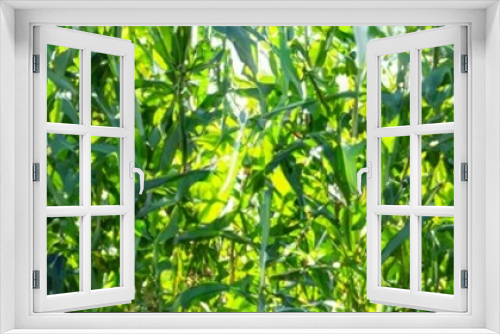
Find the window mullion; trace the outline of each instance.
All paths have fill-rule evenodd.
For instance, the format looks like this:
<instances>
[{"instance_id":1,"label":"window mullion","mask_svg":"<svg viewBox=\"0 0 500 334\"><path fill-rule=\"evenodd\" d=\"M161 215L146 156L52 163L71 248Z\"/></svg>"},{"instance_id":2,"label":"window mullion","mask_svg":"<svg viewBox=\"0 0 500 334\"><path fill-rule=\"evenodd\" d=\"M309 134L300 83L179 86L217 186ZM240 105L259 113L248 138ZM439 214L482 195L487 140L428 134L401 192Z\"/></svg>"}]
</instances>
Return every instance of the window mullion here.
<instances>
[{"instance_id":1,"label":"window mullion","mask_svg":"<svg viewBox=\"0 0 500 334\"><path fill-rule=\"evenodd\" d=\"M373 130L373 135L379 138L388 137L408 136L412 133L422 136L423 135L443 134L450 133L454 133L455 125L453 122L448 122L445 123L418 124L414 126L406 126L384 127L377 128Z\"/></svg>"},{"instance_id":2,"label":"window mullion","mask_svg":"<svg viewBox=\"0 0 500 334\"><path fill-rule=\"evenodd\" d=\"M80 186L83 190L82 199L84 207L88 208L88 212L83 218L83 225L81 228L83 240L80 258L83 259L82 270L80 275L83 282L83 291L90 293L91 289L91 217L90 213L91 201L91 134L88 130L82 137L83 147L81 151L82 170L81 174L82 178ZM82 111L81 115L82 123L90 131L91 119L91 55L90 49L86 48L83 51L83 58L81 70L81 76L82 96L81 94Z\"/></svg>"},{"instance_id":3,"label":"window mullion","mask_svg":"<svg viewBox=\"0 0 500 334\"><path fill-rule=\"evenodd\" d=\"M46 125L46 129L47 133L54 134L73 135L77 135L81 136L87 133L89 128L79 124L54 123L48 122ZM82 96L81 92L79 96ZM81 106L79 110L82 110Z\"/></svg>"},{"instance_id":4,"label":"window mullion","mask_svg":"<svg viewBox=\"0 0 500 334\"><path fill-rule=\"evenodd\" d=\"M83 258L84 250L84 238L83 227L87 225L84 222L84 216L80 216L79 221L79 285L79 291L83 291L85 289L82 269L85 262ZM79 159L79 186L79 205L84 207L84 196L85 198L83 182L84 181L83 172L85 170L82 155ZM83 50L79 49L79 77L82 78L83 60ZM84 146L83 137L81 134L79 137L79 148L80 156L84 152ZM79 104L79 109L81 114L83 114L83 101L80 97ZM83 85L79 84L79 96L82 97L83 95ZM83 123L82 117L79 118L80 127ZM51 124L47 124L48 127Z\"/></svg>"},{"instance_id":5,"label":"window mullion","mask_svg":"<svg viewBox=\"0 0 500 334\"><path fill-rule=\"evenodd\" d=\"M410 50L410 125L412 129L410 136L410 227L410 291L414 293L420 290L419 274L420 264L420 238L419 227L420 217L412 210L420 204L420 170L419 166L420 156L420 141L419 137L413 130L419 123L419 81L419 50L414 48Z\"/></svg>"}]
</instances>

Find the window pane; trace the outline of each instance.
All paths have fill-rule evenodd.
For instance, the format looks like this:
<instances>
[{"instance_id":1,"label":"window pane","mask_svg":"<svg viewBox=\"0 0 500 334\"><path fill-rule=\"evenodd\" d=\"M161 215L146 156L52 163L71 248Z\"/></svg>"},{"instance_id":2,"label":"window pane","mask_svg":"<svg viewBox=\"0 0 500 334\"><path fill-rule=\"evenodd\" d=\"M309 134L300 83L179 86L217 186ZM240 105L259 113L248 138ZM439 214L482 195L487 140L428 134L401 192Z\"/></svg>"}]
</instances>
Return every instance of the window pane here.
<instances>
[{"instance_id":1,"label":"window pane","mask_svg":"<svg viewBox=\"0 0 500 334\"><path fill-rule=\"evenodd\" d=\"M92 277L91 286L92 290L116 287L120 287L120 224L121 216L97 216L91 218L92 242L92 260Z\"/></svg>"},{"instance_id":2,"label":"window pane","mask_svg":"<svg viewBox=\"0 0 500 334\"><path fill-rule=\"evenodd\" d=\"M97 137L93 136L91 140L92 141L91 148L91 175L92 185L91 189L92 195L91 201L92 205L120 205L120 138Z\"/></svg>"},{"instance_id":3,"label":"window pane","mask_svg":"<svg viewBox=\"0 0 500 334\"><path fill-rule=\"evenodd\" d=\"M59 46L47 45L47 122L79 124L79 107L80 63L79 50Z\"/></svg>"},{"instance_id":4,"label":"window pane","mask_svg":"<svg viewBox=\"0 0 500 334\"><path fill-rule=\"evenodd\" d=\"M92 111L92 125L109 126L120 127L120 57L96 52L91 52L91 85L92 103L91 107Z\"/></svg>"},{"instance_id":5,"label":"window pane","mask_svg":"<svg viewBox=\"0 0 500 334\"><path fill-rule=\"evenodd\" d=\"M427 135L421 136L421 144L422 150L421 161L422 165L421 168L422 174L421 178L422 186L422 205L447 206L454 206L454 134L437 134L435 135Z\"/></svg>"},{"instance_id":6,"label":"window pane","mask_svg":"<svg viewBox=\"0 0 500 334\"><path fill-rule=\"evenodd\" d=\"M421 247L422 261L421 265L422 269L421 275L422 291L450 294L454 294L454 219L441 217L421 217L422 223L422 238Z\"/></svg>"},{"instance_id":7,"label":"window pane","mask_svg":"<svg viewBox=\"0 0 500 334\"><path fill-rule=\"evenodd\" d=\"M366 110L366 77L363 64L363 44L355 45L371 36L389 36L417 31L417 27L139 27L82 27L78 30L129 39L137 45L135 57L137 112L137 131L136 164L146 168L147 179L153 180L147 196L137 196L135 227L137 250L135 274L137 285L135 300L130 304L96 309L101 312L255 312L259 311L352 312L409 311L369 303L366 297L366 204L355 192L356 170L365 164ZM184 62L176 60L178 48L168 46L180 36L189 37ZM261 218L265 208L269 208L269 238ZM305 40L311 63L304 65L301 47ZM235 33L250 37L241 43L226 36ZM249 46L250 56L242 60L240 46ZM265 201L266 190L273 188L269 207ZM400 163L390 174L399 176L403 171ZM399 109L391 114L399 118ZM267 39L256 38L255 32Z\"/></svg>"},{"instance_id":8,"label":"window pane","mask_svg":"<svg viewBox=\"0 0 500 334\"><path fill-rule=\"evenodd\" d=\"M79 136L75 135L47 134L47 206L76 206L80 205L79 185Z\"/></svg>"},{"instance_id":9,"label":"window pane","mask_svg":"<svg viewBox=\"0 0 500 334\"><path fill-rule=\"evenodd\" d=\"M410 289L410 220L408 216L381 216L381 286L386 287L405 289Z\"/></svg>"},{"instance_id":10,"label":"window pane","mask_svg":"<svg viewBox=\"0 0 500 334\"><path fill-rule=\"evenodd\" d=\"M443 46L421 50L422 88L422 100L421 104L422 116L422 124L431 123L454 122L454 54L453 45L447 46Z\"/></svg>"},{"instance_id":11,"label":"window pane","mask_svg":"<svg viewBox=\"0 0 500 334\"><path fill-rule=\"evenodd\" d=\"M410 64L410 55L408 51L402 53L394 54L380 57L381 98L381 126L386 127L406 125L410 125L410 91L409 86Z\"/></svg>"},{"instance_id":12,"label":"window pane","mask_svg":"<svg viewBox=\"0 0 500 334\"><path fill-rule=\"evenodd\" d=\"M381 205L409 205L410 189L410 140L408 135L401 137L387 137L381 138L381 190L382 192Z\"/></svg>"},{"instance_id":13,"label":"window pane","mask_svg":"<svg viewBox=\"0 0 500 334\"><path fill-rule=\"evenodd\" d=\"M62 218L47 218L47 295L76 292L80 291L79 284L79 225L80 217L66 217Z\"/></svg>"}]
</instances>

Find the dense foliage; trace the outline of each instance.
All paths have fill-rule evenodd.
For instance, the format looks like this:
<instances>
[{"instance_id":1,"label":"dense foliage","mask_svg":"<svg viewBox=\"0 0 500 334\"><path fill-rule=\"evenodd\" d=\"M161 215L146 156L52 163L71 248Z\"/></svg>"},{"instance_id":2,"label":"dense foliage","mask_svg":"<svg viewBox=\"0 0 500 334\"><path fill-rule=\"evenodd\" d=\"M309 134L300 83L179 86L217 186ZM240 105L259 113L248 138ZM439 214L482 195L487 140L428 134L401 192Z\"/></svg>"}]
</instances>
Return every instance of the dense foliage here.
<instances>
[{"instance_id":1,"label":"dense foliage","mask_svg":"<svg viewBox=\"0 0 500 334\"><path fill-rule=\"evenodd\" d=\"M136 197L136 297L132 303L90 311L180 312L349 312L409 310L370 304L366 297L366 198L356 193L356 171L365 165L366 141L366 45L369 40L431 27L72 27L76 29L132 40L136 48L136 164L146 172L145 193ZM426 291L453 293L453 220L429 218L423 219L423 286ZM445 47L423 52L423 122L453 121L453 47ZM49 47L48 121L78 123L78 51ZM49 223L49 292L56 293L78 290L78 220L52 218ZM453 136L423 136L422 172L423 204L453 205ZM78 205L78 137L49 135L49 205ZM409 226L407 217L383 217L382 222L382 284L406 289L409 284ZM119 285L119 226L113 217L96 217L92 227L93 289ZM95 125L117 125L119 62L106 55L92 53L92 118ZM409 197L409 139L401 137L382 140L382 199L385 204L405 204ZM387 59L387 78L382 78L383 120L388 127L405 124L409 118L408 57L402 54ZM93 204L115 204L120 195L116 175L120 144L105 138L92 138Z\"/></svg>"}]
</instances>

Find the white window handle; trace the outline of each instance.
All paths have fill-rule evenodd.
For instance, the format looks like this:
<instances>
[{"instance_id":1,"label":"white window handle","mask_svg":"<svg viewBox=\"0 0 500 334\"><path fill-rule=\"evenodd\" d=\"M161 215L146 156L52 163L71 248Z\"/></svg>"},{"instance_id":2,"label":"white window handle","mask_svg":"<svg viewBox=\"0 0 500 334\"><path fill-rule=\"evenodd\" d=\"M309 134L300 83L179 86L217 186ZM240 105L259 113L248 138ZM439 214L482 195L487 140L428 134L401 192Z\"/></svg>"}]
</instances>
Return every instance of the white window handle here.
<instances>
[{"instance_id":1,"label":"white window handle","mask_svg":"<svg viewBox=\"0 0 500 334\"><path fill-rule=\"evenodd\" d=\"M134 167L134 163L132 160L129 164L129 177L132 179L134 179L134 173L140 174L139 175L140 189L139 194L142 194L144 187L144 173L141 169L137 168Z\"/></svg>"},{"instance_id":2,"label":"white window handle","mask_svg":"<svg viewBox=\"0 0 500 334\"><path fill-rule=\"evenodd\" d=\"M359 194L362 194L361 185L361 177L363 173L367 173L367 178L371 178L371 162L367 162L367 167L360 169L357 174L357 186Z\"/></svg>"}]
</instances>

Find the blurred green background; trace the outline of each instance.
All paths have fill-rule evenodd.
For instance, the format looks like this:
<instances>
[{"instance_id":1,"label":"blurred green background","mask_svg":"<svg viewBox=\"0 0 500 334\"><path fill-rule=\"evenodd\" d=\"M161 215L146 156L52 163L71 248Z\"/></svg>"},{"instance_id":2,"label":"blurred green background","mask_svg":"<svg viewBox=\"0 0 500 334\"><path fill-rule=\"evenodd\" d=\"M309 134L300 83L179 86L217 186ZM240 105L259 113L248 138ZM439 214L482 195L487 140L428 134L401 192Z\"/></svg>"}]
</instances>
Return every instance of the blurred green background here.
<instances>
[{"instance_id":1,"label":"blurred green background","mask_svg":"<svg viewBox=\"0 0 500 334\"><path fill-rule=\"evenodd\" d=\"M135 44L135 83L136 165L146 172L144 195L136 195L135 248L135 299L129 304L88 310L92 312L361 312L414 310L370 304L366 297L366 196L356 194L356 172L365 165L366 143L366 43L371 39L403 34L433 27L303 27L66 27L126 39ZM422 123L453 122L453 45L422 50ZM51 45L48 49L48 122L79 123L79 51ZM453 293L453 218L422 217L422 291ZM79 220L70 217L48 219L48 290L50 294L79 291ZM79 205L79 137L48 134L48 205ZM422 136L422 205L453 205L453 135ZM114 126L120 125L119 104L120 63L117 57L92 52L92 125ZM402 53L381 59L382 105L382 126L397 126L409 123L409 55ZM119 216L92 218L92 289L119 286ZM382 286L409 288L409 217L382 217ZM117 139L92 137L92 204L119 205L120 197L118 173L120 145ZM382 142L382 204L409 204L409 137L383 138Z\"/></svg>"}]
</instances>

